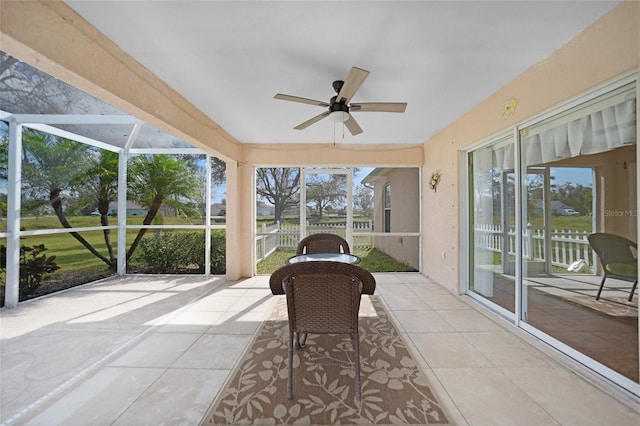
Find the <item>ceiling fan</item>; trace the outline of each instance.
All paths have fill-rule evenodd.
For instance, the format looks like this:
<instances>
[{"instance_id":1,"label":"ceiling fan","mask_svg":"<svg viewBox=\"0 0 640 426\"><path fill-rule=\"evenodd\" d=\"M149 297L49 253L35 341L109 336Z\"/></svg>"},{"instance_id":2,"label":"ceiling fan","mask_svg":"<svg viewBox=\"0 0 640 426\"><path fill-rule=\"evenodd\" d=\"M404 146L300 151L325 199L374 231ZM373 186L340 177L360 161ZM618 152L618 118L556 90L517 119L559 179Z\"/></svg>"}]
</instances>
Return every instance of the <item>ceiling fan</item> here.
<instances>
[{"instance_id":1,"label":"ceiling fan","mask_svg":"<svg viewBox=\"0 0 640 426\"><path fill-rule=\"evenodd\" d=\"M362 84L370 72L356 67L352 67L345 81L339 80L333 82L333 88L338 95L332 97L328 103L321 101L278 93L273 97L276 99L309 104L318 106L328 108L326 111L298 125L294 129L301 130L329 116L336 122L343 122L353 136L361 133L363 131L351 114L351 112L394 112L401 113L405 112L407 104L395 102L350 103L351 99Z\"/></svg>"}]
</instances>

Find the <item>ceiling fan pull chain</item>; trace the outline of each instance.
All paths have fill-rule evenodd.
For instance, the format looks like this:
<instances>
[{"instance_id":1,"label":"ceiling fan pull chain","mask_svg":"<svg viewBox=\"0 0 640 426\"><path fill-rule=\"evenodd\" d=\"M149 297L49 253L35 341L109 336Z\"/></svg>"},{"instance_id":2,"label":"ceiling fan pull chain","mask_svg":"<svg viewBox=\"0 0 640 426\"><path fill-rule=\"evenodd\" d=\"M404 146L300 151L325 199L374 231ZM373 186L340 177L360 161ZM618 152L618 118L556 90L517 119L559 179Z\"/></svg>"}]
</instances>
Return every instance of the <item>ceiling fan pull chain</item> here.
<instances>
[{"instance_id":1,"label":"ceiling fan pull chain","mask_svg":"<svg viewBox=\"0 0 640 426\"><path fill-rule=\"evenodd\" d=\"M336 146L336 125L339 123L334 123L333 127L334 139L333 137L334 141L334 146Z\"/></svg>"}]
</instances>

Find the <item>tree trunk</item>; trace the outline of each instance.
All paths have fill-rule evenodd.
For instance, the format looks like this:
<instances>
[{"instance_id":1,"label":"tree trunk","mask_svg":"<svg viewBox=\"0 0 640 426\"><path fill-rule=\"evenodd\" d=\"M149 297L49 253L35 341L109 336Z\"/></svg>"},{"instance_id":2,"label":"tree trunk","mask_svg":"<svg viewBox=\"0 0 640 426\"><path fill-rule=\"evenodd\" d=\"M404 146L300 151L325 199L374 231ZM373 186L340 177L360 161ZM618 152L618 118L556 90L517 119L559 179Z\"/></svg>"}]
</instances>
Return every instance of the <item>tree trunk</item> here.
<instances>
[{"instance_id":1,"label":"tree trunk","mask_svg":"<svg viewBox=\"0 0 640 426\"><path fill-rule=\"evenodd\" d=\"M109 203L103 203L98 205L98 211L100 214L100 219L101 225L106 228L103 231L104 239L109 255L112 267L115 267L117 264L117 260L115 257L112 243L110 239L110 229L106 229L109 225L108 215L109 211Z\"/></svg>"},{"instance_id":2,"label":"tree trunk","mask_svg":"<svg viewBox=\"0 0 640 426\"><path fill-rule=\"evenodd\" d=\"M163 196L161 195L156 195L143 221L143 225L150 225L153 220L157 214L162 204ZM148 229L147 228L143 228L139 230L139 231L135 239L127 252L126 259L127 263L129 261L135 251L141 240L146 233Z\"/></svg>"},{"instance_id":3,"label":"tree trunk","mask_svg":"<svg viewBox=\"0 0 640 426\"><path fill-rule=\"evenodd\" d=\"M50 192L50 201L56 215L64 228L71 228L72 226L68 221L62 209L62 204L60 196L60 189L56 188ZM112 262L101 254L87 241L77 232L70 232L71 235L84 246L93 254L105 263L111 268L113 266Z\"/></svg>"}]
</instances>

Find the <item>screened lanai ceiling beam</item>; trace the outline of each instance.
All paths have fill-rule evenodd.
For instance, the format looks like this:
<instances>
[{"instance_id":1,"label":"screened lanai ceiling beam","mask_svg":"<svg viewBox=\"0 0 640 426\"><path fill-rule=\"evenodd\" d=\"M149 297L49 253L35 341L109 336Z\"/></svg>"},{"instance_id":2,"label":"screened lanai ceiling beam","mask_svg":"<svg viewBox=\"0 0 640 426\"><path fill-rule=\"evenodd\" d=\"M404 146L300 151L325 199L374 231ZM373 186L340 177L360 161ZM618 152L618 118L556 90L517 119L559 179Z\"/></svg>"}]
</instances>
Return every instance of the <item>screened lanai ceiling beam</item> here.
<instances>
[{"instance_id":1,"label":"screened lanai ceiling beam","mask_svg":"<svg viewBox=\"0 0 640 426\"><path fill-rule=\"evenodd\" d=\"M206 152L198 148L190 148L184 147L186 148L132 148L127 151L128 154L193 154L206 154Z\"/></svg>"},{"instance_id":2,"label":"screened lanai ceiling beam","mask_svg":"<svg viewBox=\"0 0 640 426\"><path fill-rule=\"evenodd\" d=\"M143 121L128 115L85 115L63 114L11 114L20 123L31 123L54 124L83 124L87 125L92 124L143 124Z\"/></svg>"},{"instance_id":3,"label":"screened lanai ceiling beam","mask_svg":"<svg viewBox=\"0 0 640 426\"><path fill-rule=\"evenodd\" d=\"M139 133L142 127L142 123L138 123L134 124L131 132L127 140L123 149L124 154L130 153L129 152Z\"/></svg>"},{"instance_id":4,"label":"screened lanai ceiling beam","mask_svg":"<svg viewBox=\"0 0 640 426\"><path fill-rule=\"evenodd\" d=\"M103 142L58 128L44 124L30 123L24 123L23 126L27 127L60 137L72 140L92 146L114 152L118 152L122 149L119 147Z\"/></svg>"},{"instance_id":5,"label":"screened lanai ceiling beam","mask_svg":"<svg viewBox=\"0 0 640 426\"><path fill-rule=\"evenodd\" d=\"M125 145L125 152L131 154L205 154L205 151L198 148L131 148L136 140L139 133L145 123L133 117L124 115L80 115L24 114L13 114L0 109L0 120L14 119L23 126L99 148L114 152L121 152L123 147L114 145L48 125L51 124L71 124L110 125L133 124L133 128Z\"/></svg>"}]
</instances>

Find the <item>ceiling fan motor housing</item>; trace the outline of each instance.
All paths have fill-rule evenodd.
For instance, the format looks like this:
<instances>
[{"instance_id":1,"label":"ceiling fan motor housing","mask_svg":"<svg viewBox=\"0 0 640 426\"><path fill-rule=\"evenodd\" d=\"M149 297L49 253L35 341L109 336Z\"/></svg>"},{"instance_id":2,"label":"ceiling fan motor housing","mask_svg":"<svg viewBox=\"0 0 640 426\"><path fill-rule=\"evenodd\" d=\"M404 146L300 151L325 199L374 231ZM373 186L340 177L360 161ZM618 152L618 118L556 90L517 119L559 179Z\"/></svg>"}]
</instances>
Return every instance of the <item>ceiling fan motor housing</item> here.
<instances>
[{"instance_id":1,"label":"ceiling fan motor housing","mask_svg":"<svg viewBox=\"0 0 640 426\"><path fill-rule=\"evenodd\" d=\"M337 100L337 96L335 96L331 98L330 103L329 110L331 113L339 111L349 112L349 107L343 102L338 102Z\"/></svg>"}]
</instances>

